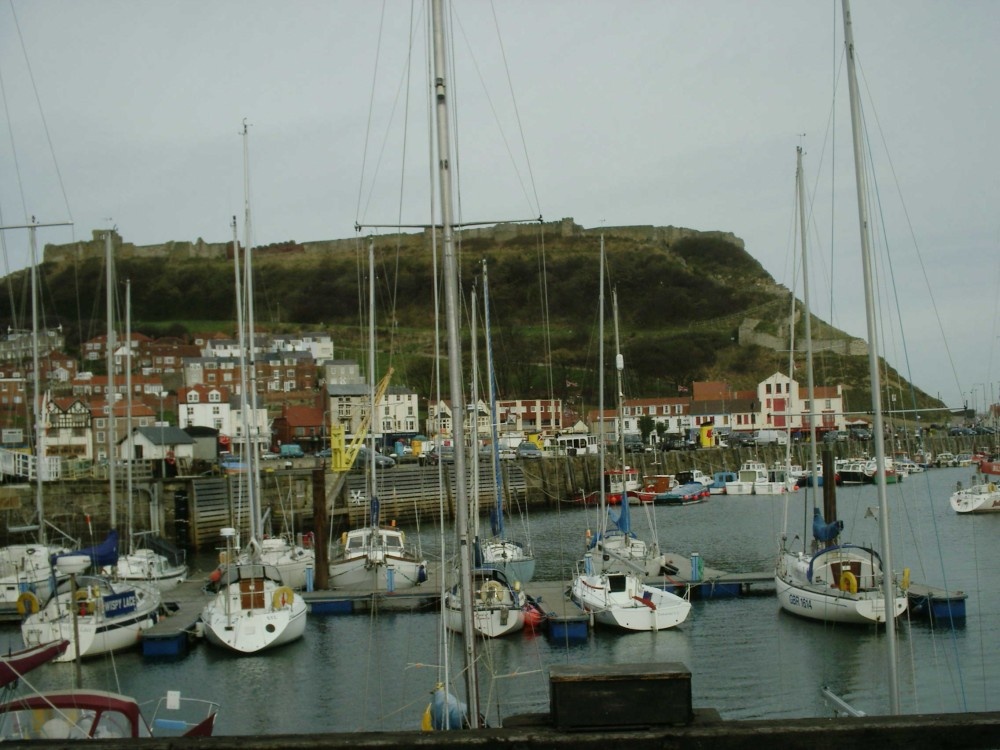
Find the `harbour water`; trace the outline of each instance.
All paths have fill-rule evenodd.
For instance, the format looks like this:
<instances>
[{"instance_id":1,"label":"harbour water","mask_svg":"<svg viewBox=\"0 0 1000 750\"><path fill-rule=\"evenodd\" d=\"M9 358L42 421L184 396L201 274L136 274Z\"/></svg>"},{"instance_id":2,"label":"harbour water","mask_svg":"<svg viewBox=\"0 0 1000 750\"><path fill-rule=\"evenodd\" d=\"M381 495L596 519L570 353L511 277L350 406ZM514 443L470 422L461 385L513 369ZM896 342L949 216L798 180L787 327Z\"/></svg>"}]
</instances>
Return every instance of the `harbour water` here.
<instances>
[{"instance_id":1,"label":"harbour water","mask_svg":"<svg viewBox=\"0 0 1000 750\"><path fill-rule=\"evenodd\" d=\"M674 631L626 634L599 628L582 642L562 643L527 632L479 645L483 708L494 726L502 716L548 711L548 666L559 663L681 662L691 670L694 707L716 709L726 719L832 716L820 692L825 686L868 715L888 712L885 634L872 628L824 625L781 613L770 585L754 595L729 600L696 601L689 619ZM201 643L177 661L150 660L135 651L85 662L81 672L86 687L127 692L141 701L154 701L169 689L222 703L216 734L234 735L415 729L445 661L439 617L432 609L311 617L304 639L279 650L249 657L233 657ZM954 627L904 616L898 626L900 692L904 713L1000 711L1000 543L1000 515L958 516L947 502L957 480L968 484L972 468L932 469L888 488L892 516L893 568L910 568L912 580L968 593L967 618ZM803 535L805 491L784 496L714 497L700 505L650 508L663 548L686 556L697 551L708 567L732 571L771 571L787 509L791 533ZM583 549L585 529L597 529L596 509L565 506L531 515L529 525L538 561L537 580L568 580ZM879 547L876 488L867 486L839 488L838 508L845 525L844 540ZM49 664L28 675L25 682L41 690L73 686L73 664ZM429 521L407 533L419 536L429 560L437 556L441 534ZM0 647L20 648L20 632L15 624L0 625ZM634 525L640 534L646 533L646 509L633 507ZM451 673L457 673L460 645L453 644L448 655ZM207 555L197 562L204 576L214 564ZM517 518L507 526L514 536L522 532Z\"/></svg>"}]
</instances>

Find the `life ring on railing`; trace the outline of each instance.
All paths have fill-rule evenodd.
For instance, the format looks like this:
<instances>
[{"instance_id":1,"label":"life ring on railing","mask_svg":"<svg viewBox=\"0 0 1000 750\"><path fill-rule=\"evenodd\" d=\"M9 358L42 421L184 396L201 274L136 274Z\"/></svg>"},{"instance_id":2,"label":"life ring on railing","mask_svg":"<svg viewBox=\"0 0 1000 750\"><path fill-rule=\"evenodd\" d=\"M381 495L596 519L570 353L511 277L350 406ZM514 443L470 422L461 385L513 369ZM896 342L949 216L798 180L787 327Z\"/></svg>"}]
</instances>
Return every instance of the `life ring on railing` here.
<instances>
[{"instance_id":1,"label":"life ring on railing","mask_svg":"<svg viewBox=\"0 0 1000 750\"><path fill-rule=\"evenodd\" d=\"M275 590L272 599L272 605L274 609L284 608L292 603L294 597L294 593L292 589L288 587L282 586Z\"/></svg>"},{"instance_id":2,"label":"life ring on railing","mask_svg":"<svg viewBox=\"0 0 1000 750\"><path fill-rule=\"evenodd\" d=\"M495 580L485 581L480 590L480 597L485 603L499 602L502 596L503 588L502 584Z\"/></svg>"},{"instance_id":3,"label":"life ring on railing","mask_svg":"<svg viewBox=\"0 0 1000 750\"><path fill-rule=\"evenodd\" d=\"M910 581L910 568L904 568L901 582L900 587L904 592L909 589Z\"/></svg>"},{"instance_id":4,"label":"life ring on railing","mask_svg":"<svg viewBox=\"0 0 1000 750\"><path fill-rule=\"evenodd\" d=\"M856 577L851 571L843 571L840 576L839 583L839 588L843 591L855 594L858 592L858 582Z\"/></svg>"},{"instance_id":5,"label":"life ring on railing","mask_svg":"<svg viewBox=\"0 0 1000 750\"><path fill-rule=\"evenodd\" d=\"M89 590L85 587L76 591L74 595L75 600L80 601L86 600L89 596Z\"/></svg>"},{"instance_id":6,"label":"life ring on railing","mask_svg":"<svg viewBox=\"0 0 1000 750\"><path fill-rule=\"evenodd\" d=\"M27 614L36 614L39 610L39 601L36 595L30 591L23 591L18 597L16 603L17 613L23 616Z\"/></svg>"}]
</instances>

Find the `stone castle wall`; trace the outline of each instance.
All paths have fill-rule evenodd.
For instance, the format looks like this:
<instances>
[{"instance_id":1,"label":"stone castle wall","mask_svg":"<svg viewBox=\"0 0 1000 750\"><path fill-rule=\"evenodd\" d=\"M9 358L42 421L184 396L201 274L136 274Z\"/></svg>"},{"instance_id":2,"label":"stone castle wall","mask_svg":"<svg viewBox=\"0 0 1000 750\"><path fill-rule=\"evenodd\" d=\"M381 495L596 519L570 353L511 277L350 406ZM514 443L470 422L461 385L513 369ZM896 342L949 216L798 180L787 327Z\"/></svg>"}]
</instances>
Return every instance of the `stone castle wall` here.
<instances>
[{"instance_id":1,"label":"stone castle wall","mask_svg":"<svg viewBox=\"0 0 1000 750\"><path fill-rule=\"evenodd\" d=\"M744 249L744 241L730 232L702 231L670 226L660 227L649 225L610 227L587 229L575 223L571 217L543 224L547 235L568 238L604 235L608 239L618 238L663 244L668 247L680 240L695 237L717 238ZM114 256L119 259L152 258L179 261L198 259L227 259L232 257L232 242L207 242L200 238L194 241L176 241L142 246L124 241L116 230L111 230ZM278 243L255 248L255 255L261 256L290 254L323 255L356 251L359 237L344 239ZM57 264L94 258L104 258L106 230L92 230L92 239L60 245L47 244L44 249L44 261ZM506 223L462 230L463 238L507 242L523 236L534 236L538 230L538 222ZM427 246L431 229L421 232L378 236L377 243L382 246L399 242L404 245Z\"/></svg>"}]
</instances>

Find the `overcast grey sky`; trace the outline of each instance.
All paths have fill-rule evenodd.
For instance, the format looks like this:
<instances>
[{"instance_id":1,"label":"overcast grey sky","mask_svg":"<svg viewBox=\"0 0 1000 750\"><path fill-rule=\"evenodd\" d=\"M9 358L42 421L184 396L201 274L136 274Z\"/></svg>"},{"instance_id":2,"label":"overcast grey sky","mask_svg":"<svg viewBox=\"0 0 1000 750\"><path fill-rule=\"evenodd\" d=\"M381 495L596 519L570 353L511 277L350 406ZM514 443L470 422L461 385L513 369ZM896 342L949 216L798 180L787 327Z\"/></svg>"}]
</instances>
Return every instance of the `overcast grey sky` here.
<instances>
[{"instance_id":1,"label":"overcast grey sky","mask_svg":"<svg viewBox=\"0 0 1000 750\"><path fill-rule=\"evenodd\" d=\"M73 219L74 228L43 230L39 243L71 241L114 223L126 241L147 245L172 240L228 241L230 216L243 214L242 120L248 120L254 244L353 237L355 223L427 223L429 214L423 4L348 0L270 2L3 0L0 10L0 72L3 76L4 116L0 138L0 205L6 225L33 215L43 222ZM792 286L795 146L804 145L807 181L815 202L810 260L813 311L856 336L866 334L839 0L581 1L474 0L452 6L462 219L573 218L584 227L648 224L733 232L779 282ZM876 221L892 260L881 262L888 317L904 319L905 340L887 324L883 344L888 359L920 387L954 405L1000 397L1000 362L994 364L1000 264L1000 118L997 89L1000 2L992 1L855 0L852 7L868 129L878 182ZM27 239L7 232L7 265L12 270L26 265ZM415 50L407 89L404 62L412 23ZM627 291L637 304L657 304L639 289Z\"/></svg>"}]
</instances>

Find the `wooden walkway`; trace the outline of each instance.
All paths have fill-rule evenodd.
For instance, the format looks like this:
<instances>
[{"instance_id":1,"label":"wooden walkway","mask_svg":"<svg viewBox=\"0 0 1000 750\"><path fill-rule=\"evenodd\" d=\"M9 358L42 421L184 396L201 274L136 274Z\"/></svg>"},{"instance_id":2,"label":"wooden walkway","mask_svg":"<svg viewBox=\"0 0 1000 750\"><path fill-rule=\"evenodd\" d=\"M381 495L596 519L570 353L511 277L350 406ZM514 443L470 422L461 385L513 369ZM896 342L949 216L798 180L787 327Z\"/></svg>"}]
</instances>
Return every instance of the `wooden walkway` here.
<instances>
[{"instance_id":1,"label":"wooden walkway","mask_svg":"<svg viewBox=\"0 0 1000 750\"><path fill-rule=\"evenodd\" d=\"M141 644L144 656L179 656L185 654L189 643L197 637L197 630L202 609L212 596L204 590L206 582L203 578L188 579L174 588L162 594L163 611L157 623L151 628L143 631Z\"/></svg>"}]
</instances>

